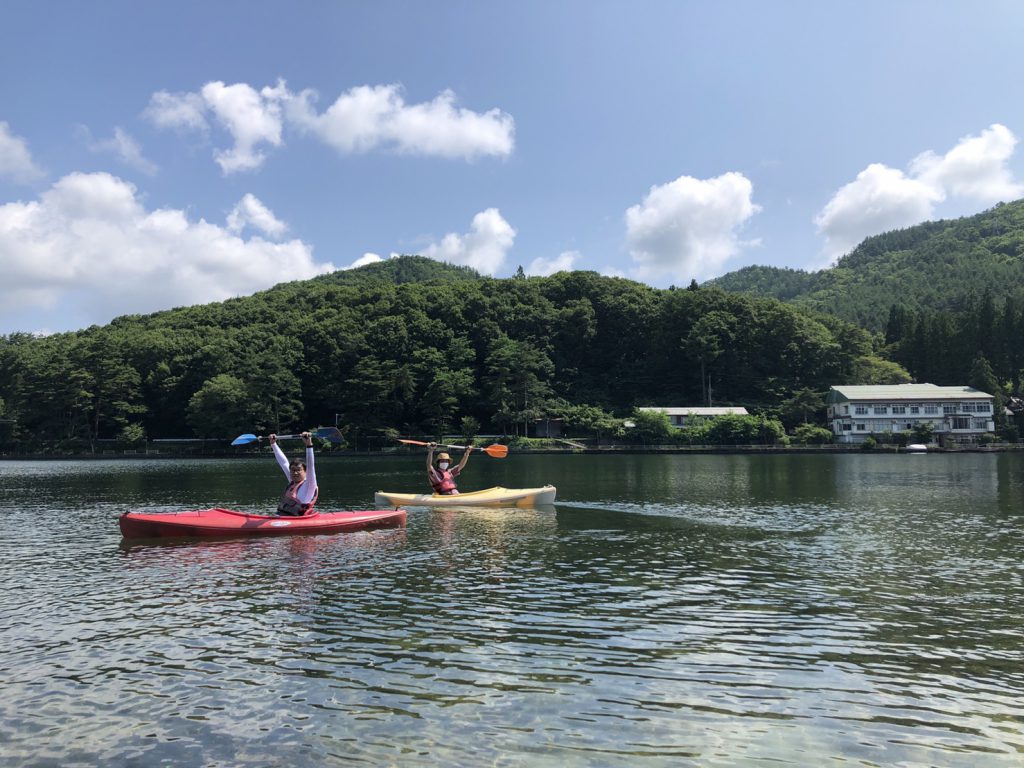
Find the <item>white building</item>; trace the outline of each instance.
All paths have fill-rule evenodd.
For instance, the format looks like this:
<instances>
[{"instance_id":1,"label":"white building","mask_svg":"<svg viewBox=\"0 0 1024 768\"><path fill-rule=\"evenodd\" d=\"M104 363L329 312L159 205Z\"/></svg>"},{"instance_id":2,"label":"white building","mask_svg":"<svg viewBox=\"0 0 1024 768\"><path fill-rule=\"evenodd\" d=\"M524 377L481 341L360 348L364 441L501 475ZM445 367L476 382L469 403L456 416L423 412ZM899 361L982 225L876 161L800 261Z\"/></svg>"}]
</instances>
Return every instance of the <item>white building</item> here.
<instances>
[{"instance_id":1,"label":"white building","mask_svg":"<svg viewBox=\"0 0 1024 768\"><path fill-rule=\"evenodd\" d=\"M641 407L637 410L648 411L658 411L668 413L671 426L682 428L687 426L688 422L695 419L708 419L726 415L749 415L745 407Z\"/></svg>"},{"instance_id":2,"label":"white building","mask_svg":"<svg viewBox=\"0 0 1024 768\"><path fill-rule=\"evenodd\" d=\"M868 436L877 437L886 433L898 433L909 430L922 423L930 423L937 439L954 439L959 442L974 442L979 435L994 431L993 412L993 396L967 386L940 386L924 384L833 386L826 397L827 417L837 442L863 442Z\"/></svg>"}]
</instances>

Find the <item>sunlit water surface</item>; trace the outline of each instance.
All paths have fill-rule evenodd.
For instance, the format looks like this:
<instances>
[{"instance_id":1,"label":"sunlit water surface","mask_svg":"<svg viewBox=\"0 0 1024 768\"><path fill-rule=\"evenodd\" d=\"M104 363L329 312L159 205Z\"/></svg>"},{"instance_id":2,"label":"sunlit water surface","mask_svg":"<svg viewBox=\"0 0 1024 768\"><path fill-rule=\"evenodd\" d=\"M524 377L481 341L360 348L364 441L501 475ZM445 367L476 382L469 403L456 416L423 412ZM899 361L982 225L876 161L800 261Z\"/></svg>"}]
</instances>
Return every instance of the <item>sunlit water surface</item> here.
<instances>
[{"instance_id":1,"label":"sunlit water surface","mask_svg":"<svg viewBox=\"0 0 1024 768\"><path fill-rule=\"evenodd\" d=\"M168 510L222 506L266 512L280 491L283 477L271 458L211 461L0 462L0 576L0 764L15 766L321 766L325 765L672 766L1022 766L1024 759L1024 455L951 455L474 457L462 479L463 488L556 484L560 493L555 507L536 510L411 510L406 529L347 534L126 546L115 521L127 509ZM321 509L367 508L375 490L423 491L422 455L387 458L321 458Z\"/></svg>"}]
</instances>

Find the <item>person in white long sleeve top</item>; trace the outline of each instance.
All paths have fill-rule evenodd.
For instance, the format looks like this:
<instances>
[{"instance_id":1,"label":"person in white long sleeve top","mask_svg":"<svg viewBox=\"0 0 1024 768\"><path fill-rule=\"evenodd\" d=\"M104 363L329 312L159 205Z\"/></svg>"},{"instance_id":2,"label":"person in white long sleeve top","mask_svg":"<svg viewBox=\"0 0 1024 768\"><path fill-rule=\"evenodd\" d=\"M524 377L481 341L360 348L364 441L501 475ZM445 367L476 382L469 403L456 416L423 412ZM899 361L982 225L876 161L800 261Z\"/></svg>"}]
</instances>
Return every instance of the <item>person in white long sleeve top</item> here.
<instances>
[{"instance_id":1,"label":"person in white long sleeve top","mask_svg":"<svg viewBox=\"0 0 1024 768\"><path fill-rule=\"evenodd\" d=\"M275 458L288 479L289 483L282 495L276 513L281 516L299 516L311 514L318 497L318 488L315 474L314 453L312 445L312 436L310 432L303 432L301 436L305 443L306 449L305 462L297 458L289 461L279 446L275 433L268 436Z\"/></svg>"}]
</instances>

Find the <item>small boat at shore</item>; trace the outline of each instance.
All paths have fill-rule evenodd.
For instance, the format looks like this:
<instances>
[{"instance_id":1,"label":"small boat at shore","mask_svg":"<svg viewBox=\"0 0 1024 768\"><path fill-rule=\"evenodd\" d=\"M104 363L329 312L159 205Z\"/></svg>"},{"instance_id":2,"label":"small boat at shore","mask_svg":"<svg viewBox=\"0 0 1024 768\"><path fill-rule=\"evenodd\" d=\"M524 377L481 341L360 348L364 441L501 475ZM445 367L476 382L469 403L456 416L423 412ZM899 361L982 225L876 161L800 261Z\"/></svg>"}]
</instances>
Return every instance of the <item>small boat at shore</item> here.
<instances>
[{"instance_id":1,"label":"small boat at shore","mask_svg":"<svg viewBox=\"0 0 1024 768\"><path fill-rule=\"evenodd\" d=\"M909 444L905 447L905 451L911 453L926 453L928 449L926 444Z\"/></svg>"},{"instance_id":2,"label":"small boat at shore","mask_svg":"<svg viewBox=\"0 0 1024 768\"><path fill-rule=\"evenodd\" d=\"M302 516L266 516L219 508L165 513L127 512L119 517L119 526L124 539L137 539L173 537L220 537L259 536L304 533L331 533L379 528L402 527L406 522L406 513L402 510L380 510L317 512Z\"/></svg>"},{"instance_id":3,"label":"small boat at shore","mask_svg":"<svg viewBox=\"0 0 1024 768\"><path fill-rule=\"evenodd\" d=\"M379 491L375 495L375 505L398 507L405 506L447 507L483 506L498 507L517 507L526 508L554 504L556 492L555 486L546 485L538 488L514 489L495 487L483 490L449 495L398 493Z\"/></svg>"}]
</instances>

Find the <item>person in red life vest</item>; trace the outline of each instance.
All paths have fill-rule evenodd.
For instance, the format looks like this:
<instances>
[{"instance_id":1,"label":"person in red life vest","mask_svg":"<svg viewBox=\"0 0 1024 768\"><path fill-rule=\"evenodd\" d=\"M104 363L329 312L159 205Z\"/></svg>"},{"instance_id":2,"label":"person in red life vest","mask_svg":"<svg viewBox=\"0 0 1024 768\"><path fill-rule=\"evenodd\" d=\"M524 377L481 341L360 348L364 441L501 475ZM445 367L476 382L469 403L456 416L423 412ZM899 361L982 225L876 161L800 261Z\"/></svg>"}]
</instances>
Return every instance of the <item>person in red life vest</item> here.
<instances>
[{"instance_id":1,"label":"person in red life vest","mask_svg":"<svg viewBox=\"0 0 1024 768\"><path fill-rule=\"evenodd\" d=\"M278 516L299 516L311 514L318 497L318 488L315 474L314 455L311 432L303 432L301 436L306 446L305 462L297 458L290 462L278 444L275 433L268 436L275 458L290 482L282 494L277 511Z\"/></svg>"},{"instance_id":2,"label":"person in red life vest","mask_svg":"<svg viewBox=\"0 0 1024 768\"><path fill-rule=\"evenodd\" d=\"M468 446L458 465L454 467L450 466L451 459L448 453L444 452L438 454L436 467L434 463L434 451L437 446L433 443L429 443L426 463L428 479L435 493L443 495L455 495L459 493L454 480L461 472L468 461L472 448Z\"/></svg>"}]
</instances>

